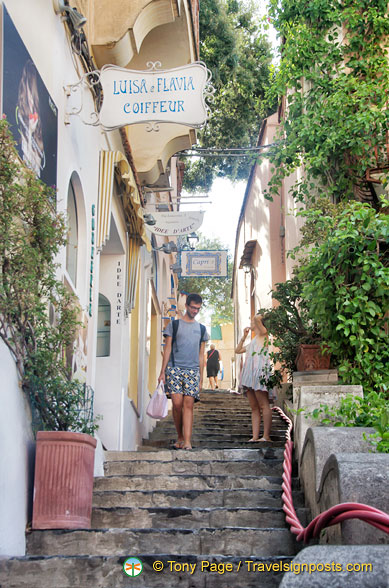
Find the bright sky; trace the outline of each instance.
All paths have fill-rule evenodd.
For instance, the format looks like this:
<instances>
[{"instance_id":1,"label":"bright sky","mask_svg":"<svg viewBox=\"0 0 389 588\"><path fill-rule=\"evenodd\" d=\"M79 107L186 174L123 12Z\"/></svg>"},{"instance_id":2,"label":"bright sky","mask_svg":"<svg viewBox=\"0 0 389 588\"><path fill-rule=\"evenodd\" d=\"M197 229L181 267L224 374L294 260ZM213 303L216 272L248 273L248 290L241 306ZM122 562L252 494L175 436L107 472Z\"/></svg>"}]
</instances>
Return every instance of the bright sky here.
<instances>
[{"instance_id":1,"label":"bright sky","mask_svg":"<svg viewBox=\"0 0 389 588\"><path fill-rule=\"evenodd\" d=\"M205 210L203 225L197 231L207 238L219 238L229 249L232 255L234 251L236 231L246 186L246 182L237 182L233 184L229 179L217 178L214 182L208 198L203 200L210 204L187 204L179 206L181 210ZM200 199L194 201L199 203Z\"/></svg>"},{"instance_id":2,"label":"bright sky","mask_svg":"<svg viewBox=\"0 0 389 588\"><path fill-rule=\"evenodd\" d=\"M200 205L180 204L180 210L204 210L205 212L203 223L198 232L209 238L218 238L229 248L231 256L234 254L236 230L247 182L245 181L233 183L228 179L218 178L214 182L208 198L209 204ZM276 32L270 23L267 31L267 35L272 45L275 54L274 63L278 63L279 59L277 52L279 42L276 37ZM261 17L267 13L267 2L261 1L257 6L258 13ZM196 203L200 200L196 199Z\"/></svg>"}]
</instances>

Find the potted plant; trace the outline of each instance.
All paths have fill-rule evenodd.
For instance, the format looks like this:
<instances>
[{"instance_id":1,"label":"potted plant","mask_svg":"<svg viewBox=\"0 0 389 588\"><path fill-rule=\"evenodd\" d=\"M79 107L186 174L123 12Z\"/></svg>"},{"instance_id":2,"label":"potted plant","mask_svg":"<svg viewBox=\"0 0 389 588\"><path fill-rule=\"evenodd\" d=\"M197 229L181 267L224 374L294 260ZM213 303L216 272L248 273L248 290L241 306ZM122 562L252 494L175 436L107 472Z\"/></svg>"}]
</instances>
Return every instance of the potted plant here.
<instances>
[{"instance_id":1,"label":"potted plant","mask_svg":"<svg viewBox=\"0 0 389 588\"><path fill-rule=\"evenodd\" d=\"M275 288L272 292L273 298L278 301L278 305L270 309L260 309L259 313L264 316L263 321L268 331L273 337L273 343L277 350L271 354L274 362L282 365L281 371L285 370L290 379L294 371L306 371L320 369L329 369L330 356L322 351L320 341L320 336L316 327L309 318L309 313L306 302L302 297L303 285L297 276L293 278L282 283L277 283Z\"/></svg>"},{"instance_id":2,"label":"potted plant","mask_svg":"<svg viewBox=\"0 0 389 588\"><path fill-rule=\"evenodd\" d=\"M77 316L78 308L76 299L57 277L56 255L66 242L66 219L56 212L55 192L36 178L35 174L25 166L18 157L6 120L1 119L0 127L0 337L14 357L20 380L20 384L30 402L34 433L38 430L36 455L33 528L71 528L88 526L91 509L95 439L91 436L96 428L93 419L93 405L88 387L72 379L72 371L66 360L66 350L72 349L76 332L80 325ZM65 451L65 438L70 439L70 448ZM48 448L49 439L55 442L52 448Z\"/></svg>"},{"instance_id":3,"label":"potted plant","mask_svg":"<svg viewBox=\"0 0 389 588\"><path fill-rule=\"evenodd\" d=\"M27 370L24 387L29 395L36 434L36 445L32 529L41 529L65 528L69 529L90 527L92 504L94 462L96 439L92 436L96 427L93 417L93 391L89 386L70 378L64 360L53 361L48 369L40 364L40 357L33 360L33 371Z\"/></svg>"}]
</instances>

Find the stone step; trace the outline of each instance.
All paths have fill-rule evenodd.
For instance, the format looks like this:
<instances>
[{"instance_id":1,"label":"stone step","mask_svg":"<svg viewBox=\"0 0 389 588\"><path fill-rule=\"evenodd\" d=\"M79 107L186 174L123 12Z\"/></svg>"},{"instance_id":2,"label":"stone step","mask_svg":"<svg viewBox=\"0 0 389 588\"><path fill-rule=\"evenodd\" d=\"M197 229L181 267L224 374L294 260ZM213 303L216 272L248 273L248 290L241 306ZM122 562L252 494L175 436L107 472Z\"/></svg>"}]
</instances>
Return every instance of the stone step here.
<instances>
[{"instance_id":1,"label":"stone step","mask_svg":"<svg viewBox=\"0 0 389 588\"><path fill-rule=\"evenodd\" d=\"M224 436L218 441L214 440L210 440L207 438L199 440L194 435L192 438L192 447L196 449L204 447L210 449L249 448L254 444L248 441L226 440ZM166 448L171 446L171 439L160 439L154 440L144 439L141 447L142 451L145 447L149 446ZM285 443L284 439L281 441L276 440L271 442L260 442L260 446L271 447L284 447Z\"/></svg>"},{"instance_id":2,"label":"stone step","mask_svg":"<svg viewBox=\"0 0 389 588\"><path fill-rule=\"evenodd\" d=\"M247 418L239 420L234 419L228 420L222 418L218 419L214 418L210 419L200 418L198 417L193 419L193 426L194 430L201 428L224 430L227 432L233 430L251 429L251 418ZM156 428L162 429L174 427L174 423L172 418L168 417L160 422L159 421ZM276 430L284 432L288 427L278 420L272 420L272 430Z\"/></svg>"},{"instance_id":3,"label":"stone step","mask_svg":"<svg viewBox=\"0 0 389 588\"><path fill-rule=\"evenodd\" d=\"M201 403L201 404L194 407L194 415L199 416L211 418L226 418L232 420L235 418L246 418L247 416L251 416L251 410L247 402L246 406L239 407L235 407L228 409L216 405L211 407L210 405ZM275 418L281 421L281 417L277 414L272 414L272 418Z\"/></svg>"},{"instance_id":4,"label":"stone step","mask_svg":"<svg viewBox=\"0 0 389 588\"><path fill-rule=\"evenodd\" d=\"M221 433L236 434L250 434L252 429L250 421L243 424L236 424L235 422L232 424L226 425L226 423L214 423L208 424L203 422L197 423L194 420L193 428L193 432L198 434L199 433L203 434L214 433L223 434ZM157 426L153 431L174 432L176 431L173 421L165 421ZM271 428L271 433L285 436L286 428L277 424ZM263 432L263 426L259 429Z\"/></svg>"},{"instance_id":5,"label":"stone step","mask_svg":"<svg viewBox=\"0 0 389 588\"><path fill-rule=\"evenodd\" d=\"M218 475L189 475L191 474L161 475L144 475L108 476L95 478L94 489L98 491L105 490L117 490L121 491L132 490L187 490L230 489L244 488L249 489L276 489L281 487L282 481L281 477L269 476L240 476Z\"/></svg>"},{"instance_id":6,"label":"stone step","mask_svg":"<svg viewBox=\"0 0 389 588\"><path fill-rule=\"evenodd\" d=\"M191 461L177 460L169 462L149 461L140 461L136 460L128 461L105 462L104 468L106 476L127 475L153 475L157 470L159 475L185 474L214 475L246 475L259 476L263 475L270 476L282 476L283 468L283 460L277 459L270 459L253 462L243 461Z\"/></svg>"},{"instance_id":7,"label":"stone step","mask_svg":"<svg viewBox=\"0 0 389 588\"><path fill-rule=\"evenodd\" d=\"M283 570L292 558L287 556L269 557L262 558L253 556L227 557L221 555L205 554L201 555L193 554L180 555L175 553L169 555L159 553L151 555L149 551L143 554L136 550L134 555L141 560L143 567L142 573L134 578L129 577L122 572L124 563L131 553L124 556L77 556L18 557L0 560L0 586L7 588L131 588L135 586L142 588L256 588L273 588L278 586L282 578ZM152 569L155 561L162 562L163 571L157 572Z\"/></svg>"},{"instance_id":8,"label":"stone step","mask_svg":"<svg viewBox=\"0 0 389 588\"><path fill-rule=\"evenodd\" d=\"M199 508L222 507L228 508L253 507L282 507L282 488L276 490L250 489L177 490L137 491L99 491L95 490L93 494L93 508L108 507L180 507ZM304 498L301 491L296 490L292 493L295 507L304 507Z\"/></svg>"},{"instance_id":9,"label":"stone step","mask_svg":"<svg viewBox=\"0 0 389 588\"><path fill-rule=\"evenodd\" d=\"M231 432L226 433L221 430L217 431L213 430L201 429L203 430L194 430L192 437L192 443L208 441L212 443L221 441L242 443L247 443L252 437L251 431L244 432L240 431L235 433ZM172 441L176 441L177 435L176 433L172 428L170 431L156 430L152 433L150 435L148 440L162 441L167 439ZM281 442L285 443L285 436L283 432L279 434L272 431L271 434L271 440L274 442ZM263 431L260 431L260 435L262 435Z\"/></svg>"},{"instance_id":10,"label":"stone step","mask_svg":"<svg viewBox=\"0 0 389 588\"><path fill-rule=\"evenodd\" d=\"M284 448L265 447L259 443L257 444L250 444L250 448L210 449L212 450L204 449L188 451L179 451L167 449L155 450L149 448L141 451L106 451L104 456L106 461L122 461L126 460L131 461L157 461L161 462L180 461L254 461L272 459L283 459Z\"/></svg>"},{"instance_id":11,"label":"stone step","mask_svg":"<svg viewBox=\"0 0 389 588\"><path fill-rule=\"evenodd\" d=\"M29 555L129 555L141 552L156 553L160 552L162 544L166 553L195 554L221 553L225 556L237 557L251 555L262 556L293 555L296 551L295 539L288 529L266 528L254 528L234 527L236 528L168 529L144 529L60 530L33 531L27 535L27 550Z\"/></svg>"},{"instance_id":12,"label":"stone step","mask_svg":"<svg viewBox=\"0 0 389 588\"><path fill-rule=\"evenodd\" d=\"M211 527L215 528L228 527L252 527L261 528L265 527L280 528L286 527L285 514L281 508L268 507L254 508L226 508L220 507L214 508L162 507L134 508L113 507L109 508L94 508L92 515L92 529L115 528L198 528Z\"/></svg>"}]
</instances>

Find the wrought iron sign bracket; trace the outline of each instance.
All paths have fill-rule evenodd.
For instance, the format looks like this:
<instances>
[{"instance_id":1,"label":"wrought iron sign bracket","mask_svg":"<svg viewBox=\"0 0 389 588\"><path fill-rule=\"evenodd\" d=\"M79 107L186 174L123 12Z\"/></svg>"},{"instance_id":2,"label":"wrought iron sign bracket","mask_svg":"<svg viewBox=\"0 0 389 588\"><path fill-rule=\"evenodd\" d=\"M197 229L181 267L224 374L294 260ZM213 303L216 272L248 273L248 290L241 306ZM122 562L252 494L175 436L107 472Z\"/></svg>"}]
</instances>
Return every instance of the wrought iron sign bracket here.
<instances>
[{"instance_id":1,"label":"wrought iron sign bracket","mask_svg":"<svg viewBox=\"0 0 389 588\"><path fill-rule=\"evenodd\" d=\"M66 106L64 118L64 124L66 125L70 124L70 116L79 116L84 124L91 126L100 126L99 113L95 111L90 112L89 116L89 120L85 120L82 116L84 109L84 98L83 91L86 89L91 89L95 86L100 83L100 70L93 70L95 71L88 72L83 75L77 83L64 86L64 90L66 99Z\"/></svg>"}]
</instances>

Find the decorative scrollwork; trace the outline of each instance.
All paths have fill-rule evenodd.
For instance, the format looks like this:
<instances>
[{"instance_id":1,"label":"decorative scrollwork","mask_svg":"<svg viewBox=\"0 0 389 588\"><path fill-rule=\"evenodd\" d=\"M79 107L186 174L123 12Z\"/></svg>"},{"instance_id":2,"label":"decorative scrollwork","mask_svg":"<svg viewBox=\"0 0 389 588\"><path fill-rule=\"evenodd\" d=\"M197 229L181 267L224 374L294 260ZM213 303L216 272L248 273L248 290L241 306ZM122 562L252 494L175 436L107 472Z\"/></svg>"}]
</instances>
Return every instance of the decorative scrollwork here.
<instances>
[{"instance_id":1,"label":"decorative scrollwork","mask_svg":"<svg viewBox=\"0 0 389 588\"><path fill-rule=\"evenodd\" d=\"M79 104L75 106L69 106L65 113L65 124L69 124L69 117L79 115L82 113L84 106L82 88L86 86L90 89L96 86L100 83L100 71L96 70L86 73L81 77L79 81L74 84L67 85L64 89L68 100L72 95L79 96ZM82 118L82 122L87 125L94 126L99 126L99 113L93 111L88 114L89 120Z\"/></svg>"},{"instance_id":2,"label":"decorative scrollwork","mask_svg":"<svg viewBox=\"0 0 389 588\"><path fill-rule=\"evenodd\" d=\"M148 61L146 64L147 67L149 71L155 71L161 68L162 66L161 62L159 61L151 62L153 61Z\"/></svg>"},{"instance_id":3,"label":"decorative scrollwork","mask_svg":"<svg viewBox=\"0 0 389 588\"><path fill-rule=\"evenodd\" d=\"M145 129L148 132L159 132L160 128L160 126L157 121L152 121L148 123L147 122Z\"/></svg>"}]
</instances>

